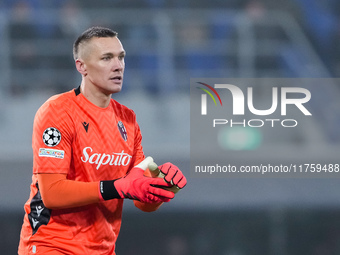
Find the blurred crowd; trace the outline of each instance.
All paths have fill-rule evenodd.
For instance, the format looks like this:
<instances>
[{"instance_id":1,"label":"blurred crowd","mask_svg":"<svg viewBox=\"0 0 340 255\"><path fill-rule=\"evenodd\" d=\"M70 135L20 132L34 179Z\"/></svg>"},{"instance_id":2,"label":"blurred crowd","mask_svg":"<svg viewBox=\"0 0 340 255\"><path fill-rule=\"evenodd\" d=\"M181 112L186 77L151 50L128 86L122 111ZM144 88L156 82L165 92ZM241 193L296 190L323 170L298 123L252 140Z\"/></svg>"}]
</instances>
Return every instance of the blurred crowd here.
<instances>
[{"instance_id":1,"label":"blurred crowd","mask_svg":"<svg viewBox=\"0 0 340 255\"><path fill-rule=\"evenodd\" d=\"M0 5L0 13L3 17L0 27L2 36L6 33L9 43L8 63L11 73L7 90L12 96L23 94L28 90L52 87L61 92L73 86L76 80L71 74L74 66L71 51L72 44L77 35L91 25L106 25L118 31L122 40L133 41L128 49L127 68L135 69L134 77L126 80L135 83L141 83L142 87L154 93L164 93L181 89L179 78L206 76L212 77L246 75L257 77L263 76L296 77L303 75L300 71L309 60L296 60L299 51L290 47L281 47L278 54L264 54L260 57L254 56L253 64L258 72L239 72L241 66L237 40L240 36L233 26L233 21L229 14L233 12L242 12L254 19L260 19L272 10L286 12L299 24L330 75L334 77L340 76L340 48L337 42L340 38L340 2L335 0L227 0L198 1L188 0L137 0L132 1L116 0L104 0L99 2L72 0L1 0ZM216 14L211 14L200 19L183 16L169 22L175 23L173 31L167 31L169 40L165 40L163 59L160 52L155 52L155 45L161 50L156 41L159 32L154 24L132 24L131 22L116 24L100 14L100 10L112 10L112 13L130 10L147 11L152 10L177 11L181 10L216 11ZM263 29L255 27L252 32L262 38L283 41L287 40L285 32L276 27ZM95 18L87 16L87 11L98 10L98 14ZM276 69L277 73L260 72L269 68ZM3 62L7 59L2 55ZM128 53L132 48L132 54ZM173 42L169 43L170 38Z\"/></svg>"}]
</instances>

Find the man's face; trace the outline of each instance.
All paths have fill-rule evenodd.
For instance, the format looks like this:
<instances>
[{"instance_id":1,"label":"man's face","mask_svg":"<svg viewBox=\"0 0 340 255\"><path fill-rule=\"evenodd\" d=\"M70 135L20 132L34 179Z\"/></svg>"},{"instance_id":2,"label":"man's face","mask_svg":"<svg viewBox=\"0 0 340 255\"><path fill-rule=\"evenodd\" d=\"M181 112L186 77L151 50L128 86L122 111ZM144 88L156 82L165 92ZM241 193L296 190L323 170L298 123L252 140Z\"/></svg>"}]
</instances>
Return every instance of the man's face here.
<instances>
[{"instance_id":1,"label":"man's face","mask_svg":"<svg viewBox=\"0 0 340 255\"><path fill-rule=\"evenodd\" d=\"M120 41L117 37L109 37L99 38L93 37L90 41L85 43L80 50L80 60L83 64L84 70L83 74L86 84L94 90L107 95L120 92L122 87L124 69L125 65L124 59L125 55L124 49Z\"/></svg>"}]
</instances>

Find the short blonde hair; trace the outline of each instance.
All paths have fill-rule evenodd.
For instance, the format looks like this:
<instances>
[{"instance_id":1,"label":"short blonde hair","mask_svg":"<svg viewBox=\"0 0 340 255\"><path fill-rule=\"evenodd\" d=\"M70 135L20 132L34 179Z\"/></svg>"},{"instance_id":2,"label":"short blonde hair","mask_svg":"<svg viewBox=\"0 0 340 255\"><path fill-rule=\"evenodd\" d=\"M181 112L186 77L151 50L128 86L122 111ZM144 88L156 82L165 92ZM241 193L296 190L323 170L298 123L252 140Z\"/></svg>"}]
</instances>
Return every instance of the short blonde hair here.
<instances>
[{"instance_id":1,"label":"short blonde hair","mask_svg":"<svg viewBox=\"0 0 340 255\"><path fill-rule=\"evenodd\" d=\"M79 56L79 49L80 45L86 42L95 37L97 38L106 37L117 37L118 33L108 28L95 26L97 27L92 27L83 32L76 40L73 45L73 54L74 60L77 60Z\"/></svg>"}]
</instances>

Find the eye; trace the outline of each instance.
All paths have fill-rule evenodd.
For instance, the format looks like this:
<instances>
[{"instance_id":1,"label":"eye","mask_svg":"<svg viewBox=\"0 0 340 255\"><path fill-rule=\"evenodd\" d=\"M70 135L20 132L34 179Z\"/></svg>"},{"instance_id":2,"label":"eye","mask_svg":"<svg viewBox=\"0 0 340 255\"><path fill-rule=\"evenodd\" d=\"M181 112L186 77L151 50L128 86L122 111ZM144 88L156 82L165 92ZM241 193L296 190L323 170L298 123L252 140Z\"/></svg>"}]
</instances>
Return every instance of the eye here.
<instances>
[{"instance_id":1,"label":"eye","mask_svg":"<svg viewBox=\"0 0 340 255\"><path fill-rule=\"evenodd\" d=\"M119 60L123 60L125 56L126 55L121 55L117 58L119 58Z\"/></svg>"}]
</instances>

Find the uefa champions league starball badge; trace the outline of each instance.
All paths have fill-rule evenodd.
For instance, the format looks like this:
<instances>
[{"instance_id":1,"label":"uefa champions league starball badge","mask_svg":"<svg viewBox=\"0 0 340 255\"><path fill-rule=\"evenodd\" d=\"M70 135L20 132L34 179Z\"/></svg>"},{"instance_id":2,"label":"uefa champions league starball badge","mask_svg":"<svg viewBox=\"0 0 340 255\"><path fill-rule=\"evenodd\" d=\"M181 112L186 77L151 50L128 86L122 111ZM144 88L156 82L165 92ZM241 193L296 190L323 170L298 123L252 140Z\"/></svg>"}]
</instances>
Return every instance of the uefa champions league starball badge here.
<instances>
[{"instance_id":1,"label":"uefa champions league starball badge","mask_svg":"<svg viewBox=\"0 0 340 255\"><path fill-rule=\"evenodd\" d=\"M50 147L53 147L59 144L61 140L61 134L58 129L57 129L53 127L49 127L43 132L43 136L42 136L44 144Z\"/></svg>"}]
</instances>

